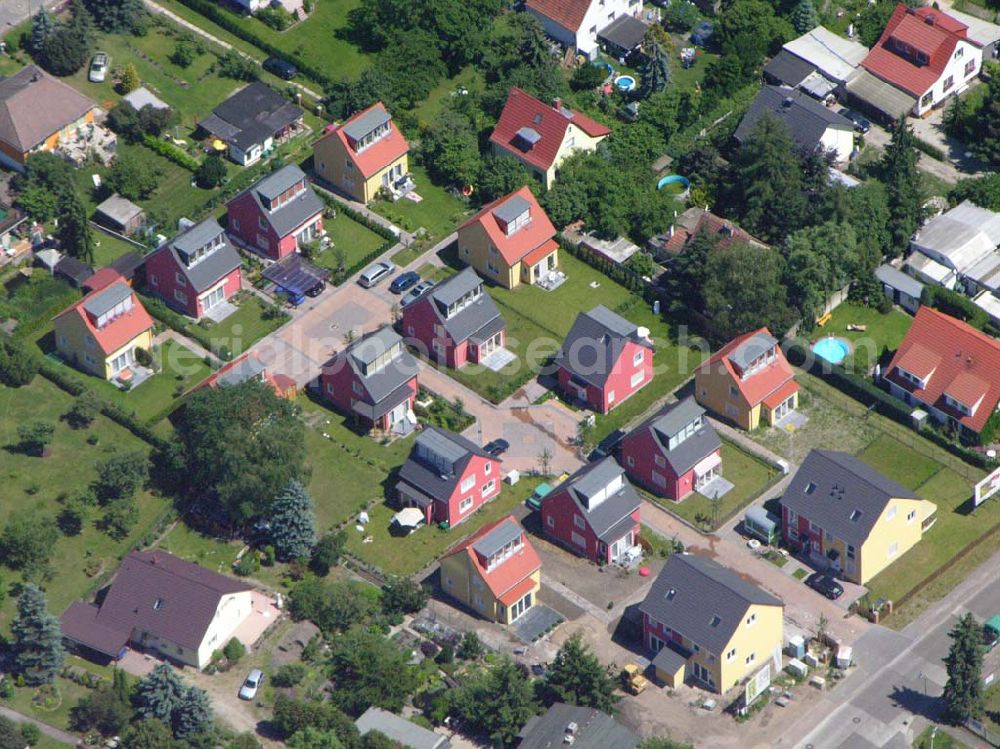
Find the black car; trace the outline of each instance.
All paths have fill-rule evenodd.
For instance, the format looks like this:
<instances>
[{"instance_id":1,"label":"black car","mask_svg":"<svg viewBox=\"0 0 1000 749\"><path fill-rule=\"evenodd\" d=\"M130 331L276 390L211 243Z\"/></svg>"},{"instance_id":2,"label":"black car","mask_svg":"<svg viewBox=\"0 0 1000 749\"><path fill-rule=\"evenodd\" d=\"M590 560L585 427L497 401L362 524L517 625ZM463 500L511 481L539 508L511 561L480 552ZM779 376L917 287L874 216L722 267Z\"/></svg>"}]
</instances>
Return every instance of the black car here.
<instances>
[{"instance_id":1,"label":"black car","mask_svg":"<svg viewBox=\"0 0 1000 749\"><path fill-rule=\"evenodd\" d=\"M869 132L871 125L870 121L857 112L849 109L844 109L839 113L852 122L855 130L863 134Z\"/></svg>"},{"instance_id":2,"label":"black car","mask_svg":"<svg viewBox=\"0 0 1000 749\"><path fill-rule=\"evenodd\" d=\"M266 59L263 64L263 68L286 81L291 80L297 76L298 72L297 68L293 64L281 59L272 57Z\"/></svg>"},{"instance_id":3,"label":"black car","mask_svg":"<svg viewBox=\"0 0 1000 749\"><path fill-rule=\"evenodd\" d=\"M835 600L841 596L844 592L844 587L828 574L817 572L809 576L806 582L808 586L820 593L831 600Z\"/></svg>"},{"instance_id":4,"label":"black car","mask_svg":"<svg viewBox=\"0 0 1000 749\"><path fill-rule=\"evenodd\" d=\"M316 297L320 295L325 289L325 282L321 281L315 285L311 287L305 292L307 296L312 297Z\"/></svg>"},{"instance_id":5,"label":"black car","mask_svg":"<svg viewBox=\"0 0 1000 749\"><path fill-rule=\"evenodd\" d=\"M507 440L500 438L491 441L484 446L483 449L486 453L493 457L497 457L506 452L510 446Z\"/></svg>"},{"instance_id":6,"label":"black car","mask_svg":"<svg viewBox=\"0 0 1000 749\"><path fill-rule=\"evenodd\" d=\"M400 294L413 286L420 281L420 275L414 271L407 271L396 277L389 286L389 290L395 294Z\"/></svg>"}]
</instances>

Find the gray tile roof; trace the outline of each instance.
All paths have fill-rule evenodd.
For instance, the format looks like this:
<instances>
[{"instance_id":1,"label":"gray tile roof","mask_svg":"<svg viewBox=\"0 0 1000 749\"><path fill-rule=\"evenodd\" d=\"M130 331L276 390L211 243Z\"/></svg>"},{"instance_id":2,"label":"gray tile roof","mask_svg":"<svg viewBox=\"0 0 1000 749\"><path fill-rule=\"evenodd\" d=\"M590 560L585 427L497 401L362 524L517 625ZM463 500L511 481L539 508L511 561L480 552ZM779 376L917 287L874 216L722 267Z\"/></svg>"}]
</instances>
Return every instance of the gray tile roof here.
<instances>
[{"instance_id":1,"label":"gray tile roof","mask_svg":"<svg viewBox=\"0 0 1000 749\"><path fill-rule=\"evenodd\" d=\"M690 469L702 459L721 448L721 441L711 424L704 418L700 429L683 441L676 445L673 450L668 449L669 439L699 417L704 417L705 410L698 405L692 395L683 400L667 406L661 411L634 429L633 434L647 429L666 460L676 475L680 476Z\"/></svg>"},{"instance_id":2,"label":"gray tile roof","mask_svg":"<svg viewBox=\"0 0 1000 749\"><path fill-rule=\"evenodd\" d=\"M285 237L315 215L322 212L324 206L307 181L303 192L290 201L273 210L268 210L261 201L261 195L270 199L280 194L305 177L300 168L292 163L262 178L248 189L254 200L262 216L268 221L279 237Z\"/></svg>"},{"instance_id":3,"label":"gray tile roof","mask_svg":"<svg viewBox=\"0 0 1000 749\"><path fill-rule=\"evenodd\" d=\"M825 531L846 542L858 546L864 542L891 498L919 498L915 494L848 453L813 449L802 463L781 499L782 506L809 520Z\"/></svg>"},{"instance_id":4,"label":"gray tile roof","mask_svg":"<svg viewBox=\"0 0 1000 749\"><path fill-rule=\"evenodd\" d=\"M653 668L665 670L668 673L677 673L681 667L685 666L690 656L686 651L682 652L675 643L669 643L662 647L652 661Z\"/></svg>"},{"instance_id":5,"label":"gray tile roof","mask_svg":"<svg viewBox=\"0 0 1000 749\"><path fill-rule=\"evenodd\" d=\"M624 471L616 462L614 458L610 456L602 460L584 466L546 497L546 501L565 492L572 498L595 534L602 540L618 540L611 537L612 531L616 530L622 520L631 515L640 505L640 497L624 475ZM613 495L606 498L591 509L588 504L588 498L614 480L618 476L622 477L622 487Z\"/></svg>"},{"instance_id":6,"label":"gray tile roof","mask_svg":"<svg viewBox=\"0 0 1000 749\"><path fill-rule=\"evenodd\" d=\"M703 556L692 554L673 554L669 558L639 608L642 612L718 656L730 641L750 606L755 604L783 606L780 600L742 578L735 572Z\"/></svg>"},{"instance_id":7,"label":"gray tile roof","mask_svg":"<svg viewBox=\"0 0 1000 749\"><path fill-rule=\"evenodd\" d=\"M99 317L109 311L132 295L132 289L122 281L117 281L104 289L94 294L83 302L84 309L95 318Z\"/></svg>"},{"instance_id":8,"label":"gray tile roof","mask_svg":"<svg viewBox=\"0 0 1000 749\"><path fill-rule=\"evenodd\" d=\"M247 85L217 106L210 115L199 122L200 126L214 135L236 145L243 150L254 144L261 144L268 137L303 118L303 111L265 84L258 81Z\"/></svg>"},{"instance_id":9,"label":"gray tile roof","mask_svg":"<svg viewBox=\"0 0 1000 749\"><path fill-rule=\"evenodd\" d=\"M400 469L397 490L400 485L408 485L427 497L443 500L449 498L472 456L489 457L481 448L459 434L435 426L426 426L417 439L409 456ZM431 464L419 456L418 446L426 447L432 452L451 462L451 469L443 473L441 468Z\"/></svg>"},{"instance_id":10,"label":"gray tile roof","mask_svg":"<svg viewBox=\"0 0 1000 749\"><path fill-rule=\"evenodd\" d=\"M218 377L217 383L222 386L236 386L254 378L258 377L265 371L265 367L261 361L254 355L247 356L224 373Z\"/></svg>"},{"instance_id":11,"label":"gray tile roof","mask_svg":"<svg viewBox=\"0 0 1000 749\"><path fill-rule=\"evenodd\" d=\"M633 50L642 44L648 26L644 23L631 15L623 14L598 33L598 38L618 47L623 50Z\"/></svg>"},{"instance_id":12,"label":"gray tile roof","mask_svg":"<svg viewBox=\"0 0 1000 749\"><path fill-rule=\"evenodd\" d=\"M521 537L522 530L518 523L512 518L507 518L473 543L472 547L478 554L487 559L492 555L502 550L505 545Z\"/></svg>"},{"instance_id":13,"label":"gray tile roof","mask_svg":"<svg viewBox=\"0 0 1000 749\"><path fill-rule=\"evenodd\" d=\"M589 311L578 315L554 361L558 366L566 369L577 378L598 388L603 388L628 339L651 348L648 340L639 338L637 326L602 305L598 305Z\"/></svg>"},{"instance_id":14,"label":"gray tile roof","mask_svg":"<svg viewBox=\"0 0 1000 749\"><path fill-rule=\"evenodd\" d=\"M221 226L214 218L208 218L190 227L175 237L171 243L176 249L187 254L192 254L212 241L224 232Z\"/></svg>"},{"instance_id":15,"label":"gray tile roof","mask_svg":"<svg viewBox=\"0 0 1000 749\"><path fill-rule=\"evenodd\" d=\"M878 280L894 289L901 291L917 299L920 299L924 286L920 281L888 264L884 264L875 269L875 275Z\"/></svg>"},{"instance_id":16,"label":"gray tile roof","mask_svg":"<svg viewBox=\"0 0 1000 749\"><path fill-rule=\"evenodd\" d=\"M499 205L493 212L497 219L505 223L509 223L530 209L530 204L526 199L519 195L515 195L510 198Z\"/></svg>"},{"instance_id":17,"label":"gray tile roof","mask_svg":"<svg viewBox=\"0 0 1000 749\"><path fill-rule=\"evenodd\" d=\"M115 193L97 206L96 212L99 213L112 220L120 226L127 226L129 222L137 216L143 213L143 209L120 195Z\"/></svg>"},{"instance_id":18,"label":"gray tile roof","mask_svg":"<svg viewBox=\"0 0 1000 749\"><path fill-rule=\"evenodd\" d=\"M471 267L467 267L453 277L429 289L419 303L429 303L434 313L451 338L457 343L471 339L484 340L504 329L504 322L495 303L484 288L478 298L450 318L446 318L448 306L479 287L483 287L482 281Z\"/></svg>"},{"instance_id":19,"label":"gray tile roof","mask_svg":"<svg viewBox=\"0 0 1000 749\"><path fill-rule=\"evenodd\" d=\"M793 140L802 148L811 151L818 147L824 133L831 127L853 132L853 124L845 117L830 109L803 92L789 88L765 85L754 100L734 134L735 139L739 142L743 142L750 138L760 120L769 115L785 123Z\"/></svg>"},{"instance_id":20,"label":"gray tile roof","mask_svg":"<svg viewBox=\"0 0 1000 749\"><path fill-rule=\"evenodd\" d=\"M198 293L205 291L241 265L241 259L238 252L227 240L221 227L214 218L209 218L193 226L153 253L171 253L175 262L193 289ZM180 255L190 255L213 240L220 235L224 238L222 244L189 267Z\"/></svg>"},{"instance_id":21,"label":"gray tile roof","mask_svg":"<svg viewBox=\"0 0 1000 749\"><path fill-rule=\"evenodd\" d=\"M274 199L297 183L305 180L306 175L296 163L286 165L263 177L256 183L255 188L259 194L268 199Z\"/></svg>"},{"instance_id":22,"label":"gray tile roof","mask_svg":"<svg viewBox=\"0 0 1000 749\"><path fill-rule=\"evenodd\" d=\"M366 396L355 401L355 410L370 419L377 419L400 403L411 379L417 375L418 366L416 361L403 347L395 358L377 371L365 376L361 368L365 364L373 361L384 352L402 340L392 329L386 326L358 340L338 355L338 358L343 356L366 391Z\"/></svg>"},{"instance_id":23,"label":"gray tile roof","mask_svg":"<svg viewBox=\"0 0 1000 749\"><path fill-rule=\"evenodd\" d=\"M359 732L362 737L372 731L379 731L391 740L411 749L450 749L450 742L446 737L435 733L402 717L377 707L370 707L354 722Z\"/></svg>"},{"instance_id":24,"label":"gray tile roof","mask_svg":"<svg viewBox=\"0 0 1000 749\"><path fill-rule=\"evenodd\" d=\"M778 344L777 339L767 333L759 332L744 341L729 353L728 359L741 370L745 370L753 361Z\"/></svg>"},{"instance_id":25,"label":"gray tile roof","mask_svg":"<svg viewBox=\"0 0 1000 749\"><path fill-rule=\"evenodd\" d=\"M354 141L358 141L381 125L383 125L391 120L391 116L384 107L382 103L377 103L361 115L356 117L344 125L343 129L346 135Z\"/></svg>"},{"instance_id":26,"label":"gray tile roof","mask_svg":"<svg viewBox=\"0 0 1000 749\"><path fill-rule=\"evenodd\" d=\"M592 708L575 706L556 702L544 715L531 717L519 734L520 742L517 749L558 749L572 746L572 749L634 749L640 743L640 737L607 714ZM565 743L569 723L577 724L572 744Z\"/></svg>"}]
</instances>

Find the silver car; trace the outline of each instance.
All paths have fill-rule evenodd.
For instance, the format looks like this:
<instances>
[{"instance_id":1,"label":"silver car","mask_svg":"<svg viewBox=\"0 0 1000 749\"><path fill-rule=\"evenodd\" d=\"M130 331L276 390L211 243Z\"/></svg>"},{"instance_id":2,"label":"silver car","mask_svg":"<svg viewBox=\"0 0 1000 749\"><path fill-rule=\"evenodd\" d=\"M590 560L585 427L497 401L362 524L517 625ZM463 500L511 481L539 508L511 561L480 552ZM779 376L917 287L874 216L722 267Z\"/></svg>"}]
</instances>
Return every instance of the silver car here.
<instances>
[{"instance_id":1,"label":"silver car","mask_svg":"<svg viewBox=\"0 0 1000 749\"><path fill-rule=\"evenodd\" d=\"M89 81L99 83L105 81L110 61L108 54L103 52L97 52L94 56L90 65L88 76Z\"/></svg>"},{"instance_id":2,"label":"silver car","mask_svg":"<svg viewBox=\"0 0 1000 749\"><path fill-rule=\"evenodd\" d=\"M253 669L244 682L239 692L239 698L245 700L253 700L255 697L264 678L263 672L259 669Z\"/></svg>"}]
</instances>

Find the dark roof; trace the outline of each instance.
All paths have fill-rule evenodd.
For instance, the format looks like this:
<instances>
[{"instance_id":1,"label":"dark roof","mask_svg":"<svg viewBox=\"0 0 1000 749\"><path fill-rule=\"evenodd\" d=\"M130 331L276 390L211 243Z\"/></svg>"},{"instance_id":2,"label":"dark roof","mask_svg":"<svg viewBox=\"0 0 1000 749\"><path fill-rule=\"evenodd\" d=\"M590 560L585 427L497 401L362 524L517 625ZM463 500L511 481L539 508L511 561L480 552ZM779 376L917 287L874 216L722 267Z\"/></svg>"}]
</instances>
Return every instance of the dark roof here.
<instances>
[{"instance_id":1,"label":"dark roof","mask_svg":"<svg viewBox=\"0 0 1000 749\"><path fill-rule=\"evenodd\" d=\"M520 731L518 749L555 749L572 746L572 749L633 749L640 743L640 737L613 719L610 715L589 707L582 707L555 702L542 716L533 716ZM571 723L576 725L572 744L566 743L567 729Z\"/></svg>"},{"instance_id":2,"label":"dark roof","mask_svg":"<svg viewBox=\"0 0 1000 749\"><path fill-rule=\"evenodd\" d=\"M249 355L244 357L223 373L219 375L216 381L220 386L236 386L245 382L251 379L259 377L266 369L263 363L255 356Z\"/></svg>"},{"instance_id":3,"label":"dark roof","mask_svg":"<svg viewBox=\"0 0 1000 749\"><path fill-rule=\"evenodd\" d=\"M677 673L680 669L686 665L687 661L690 657L690 653L681 650L679 645L675 643L666 643L655 656L652 661L652 666L656 669L661 669L669 673Z\"/></svg>"},{"instance_id":4,"label":"dark roof","mask_svg":"<svg viewBox=\"0 0 1000 749\"><path fill-rule=\"evenodd\" d=\"M765 116L770 115L786 125L792 138L801 148L811 151L820 146L821 138L828 128L832 127L853 132L853 122L802 92L791 88L765 85L755 98L734 134L735 139L742 143L749 139L759 123Z\"/></svg>"},{"instance_id":5,"label":"dark roof","mask_svg":"<svg viewBox=\"0 0 1000 749\"><path fill-rule=\"evenodd\" d=\"M329 277L330 271L316 266L306 260L299 253L293 253L267 267L262 274L265 279L286 290L296 293L304 293Z\"/></svg>"},{"instance_id":6,"label":"dark roof","mask_svg":"<svg viewBox=\"0 0 1000 749\"><path fill-rule=\"evenodd\" d=\"M73 601L60 618L60 624L63 636L70 640L84 645L92 650L115 658L127 644L132 630L103 625L97 619L99 607L79 601Z\"/></svg>"},{"instance_id":7,"label":"dark roof","mask_svg":"<svg viewBox=\"0 0 1000 749\"><path fill-rule=\"evenodd\" d=\"M573 500L595 534L602 540L610 539L613 531L617 530L620 523L640 507L640 497L624 475L623 469L610 456L602 460L588 464L576 472L565 482L547 496L544 501L548 501L563 493L567 493ZM620 476L622 486L612 495L597 503L593 508L589 508L589 498Z\"/></svg>"},{"instance_id":8,"label":"dark roof","mask_svg":"<svg viewBox=\"0 0 1000 749\"><path fill-rule=\"evenodd\" d=\"M496 304L483 286L482 280L471 267L467 267L456 275L440 284L431 287L419 301L419 305L430 304L433 312L450 337L458 344L470 339L484 340L504 329L505 325ZM478 288L480 292L476 299L450 317L446 317L448 307ZM415 309L418 304L410 304L407 309Z\"/></svg>"},{"instance_id":9,"label":"dark roof","mask_svg":"<svg viewBox=\"0 0 1000 749\"><path fill-rule=\"evenodd\" d=\"M567 370L575 377L598 388L603 388L622 352L627 340L651 348L650 340L639 337L637 326L602 305L598 305L589 311L579 314L565 339L562 347L554 360L556 365Z\"/></svg>"},{"instance_id":10,"label":"dark roof","mask_svg":"<svg viewBox=\"0 0 1000 749\"><path fill-rule=\"evenodd\" d=\"M135 252L126 252L111 263L109 267L117 272L126 279L131 279L134 275L135 271L144 265L145 261L144 257Z\"/></svg>"},{"instance_id":11,"label":"dark roof","mask_svg":"<svg viewBox=\"0 0 1000 749\"><path fill-rule=\"evenodd\" d=\"M848 453L814 449L808 454L788 486L781 500L782 505L843 541L859 546L864 542L892 498L919 499L916 495Z\"/></svg>"},{"instance_id":12,"label":"dark roof","mask_svg":"<svg viewBox=\"0 0 1000 749\"><path fill-rule=\"evenodd\" d=\"M924 286L920 281L888 264L883 264L875 269L874 274L878 280L884 284L909 295L917 299L921 298Z\"/></svg>"},{"instance_id":13,"label":"dark roof","mask_svg":"<svg viewBox=\"0 0 1000 749\"><path fill-rule=\"evenodd\" d=\"M348 121L343 127L345 134L352 140L356 142L380 126L386 124L391 120L391 116L387 111L382 103L377 103L358 116Z\"/></svg>"},{"instance_id":14,"label":"dark roof","mask_svg":"<svg viewBox=\"0 0 1000 749\"><path fill-rule=\"evenodd\" d=\"M461 435L435 426L426 426L417 438L409 456L399 471L400 484L408 485L429 498L444 500L450 498L467 465L473 456L489 457L481 448ZM420 456L424 450L431 452L448 465L437 465Z\"/></svg>"},{"instance_id":15,"label":"dark roof","mask_svg":"<svg viewBox=\"0 0 1000 749\"><path fill-rule=\"evenodd\" d=\"M54 134L77 121L96 106L93 101L59 79L50 75L34 65L28 65L9 77L0 77L0 140L20 152L25 154Z\"/></svg>"},{"instance_id":16,"label":"dark roof","mask_svg":"<svg viewBox=\"0 0 1000 749\"><path fill-rule=\"evenodd\" d=\"M126 284L122 282L116 282L94 293L83 301L83 309L96 319L111 310L119 304L132 296L132 289Z\"/></svg>"},{"instance_id":17,"label":"dark roof","mask_svg":"<svg viewBox=\"0 0 1000 749\"><path fill-rule=\"evenodd\" d=\"M209 288L241 265L241 260L237 251L229 242L222 228L214 218L209 218L191 227L157 250L153 253L170 253L178 267L194 290L199 293ZM219 236L223 239L222 244L211 251L200 260L189 266L182 259L179 250L185 254L191 254Z\"/></svg>"},{"instance_id":18,"label":"dark roof","mask_svg":"<svg viewBox=\"0 0 1000 749\"><path fill-rule=\"evenodd\" d=\"M783 606L780 600L742 578L735 572L703 556L685 553L671 555L638 609L711 653L719 655L730 641L750 605Z\"/></svg>"},{"instance_id":19,"label":"dark roof","mask_svg":"<svg viewBox=\"0 0 1000 749\"><path fill-rule=\"evenodd\" d=\"M810 63L783 49L764 66L764 73L786 86L795 87L811 74L816 72L816 67Z\"/></svg>"},{"instance_id":20,"label":"dark roof","mask_svg":"<svg viewBox=\"0 0 1000 749\"><path fill-rule=\"evenodd\" d=\"M705 411L696 401L692 395L683 400L669 405L636 428L632 433L637 433L647 430L676 475L681 476L701 460L722 447L721 440L707 419L702 418L702 425L696 432L675 446L673 450L668 449L669 439L700 417L704 417Z\"/></svg>"},{"instance_id":21,"label":"dark roof","mask_svg":"<svg viewBox=\"0 0 1000 749\"><path fill-rule=\"evenodd\" d=\"M227 577L159 550L132 553L124 559L98 612L88 619L78 603L71 605L64 616L65 624L74 634L71 638L103 652L123 632L129 637L134 629L148 632L153 636L193 649L199 648L215 616L222 596L248 590L252 587L245 582Z\"/></svg>"},{"instance_id":22,"label":"dark roof","mask_svg":"<svg viewBox=\"0 0 1000 749\"><path fill-rule=\"evenodd\" d=\"M262 142L268 137L303 118L303 111L264 83L257 81L248 85L225 100L213 110L213 114L199 122L200 126L214 135L245 150L248 146Z\"/></svg>"},{"instance_id":23,"label":"dark roof","mask_svg":"<svg viewBox=\"0 0 1000 749\"><path fill-rule=\"evenodd\" d=\"M602 30L598 32L598 38L620 49L630 51L635 49L642 44L647 27L643 22L630 15L621 15L609 25Z\"/></svg>"},{"instance_id":24,"label":"dark roof","mask_svg":"<svg viewBox=\"0 0 1000 749\"><path fill-rule=\"evenodd\" d=\"M247 190L252 196L261 214L271 225L279 237L285 237L309 219L322 212L324 205L309 185L304 173L296 164L289 164L260 179ZM267 209L261 201L261 196L271 200L300 181L305 181L305 189L292 200L272 210Z\"/></svg>"},{"instance_id":25,"label":"dark roof","mask_svg":"<svg viewBox=\"0 0 1000 749\"><path fill-rule=\"evenodd\" d=\"M76 258L69 256L63 256L56 265L54 269L55 272L68 278L76 285L79 286L94 274L94 270L91 266Z\"/></svg>"}]
</instances>

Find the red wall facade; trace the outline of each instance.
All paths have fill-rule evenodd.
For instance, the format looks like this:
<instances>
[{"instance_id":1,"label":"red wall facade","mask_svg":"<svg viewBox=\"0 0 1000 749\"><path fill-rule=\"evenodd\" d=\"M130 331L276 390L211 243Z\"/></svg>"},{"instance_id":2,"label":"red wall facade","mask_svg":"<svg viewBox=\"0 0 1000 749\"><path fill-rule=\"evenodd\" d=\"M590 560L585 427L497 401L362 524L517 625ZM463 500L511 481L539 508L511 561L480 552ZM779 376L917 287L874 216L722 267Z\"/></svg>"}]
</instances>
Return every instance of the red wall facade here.
<instances>
[{"instance_id":1,"label":"red wall facade","mask_svg":"<svg viewBox=\"0 0 1000 749\"><path fill-rule=\"evenodd\" d=\"M614 364L602 390L589 384L586 388L586 404L591 410L603 413L607 413L650 382L653 375L652 351L629 340L625 345L618 360ZM578 394L576 386L569 383L572 375L569 371L561 367L556 375L560 387L570 398L577 398ZM643 372L643 379L633 387L630 379L639 371ZM644 351L643 360L638 365L634 365L634 356L639 351ZM614 400L609 399L610 393L614 393Z\"/></svg>"},{"instance_id":2,"label":"red wall facade","mask_svg":"<svg viewBox=\"0 0 1000 749\"><path fill-rule=\"evenodd\" d=\"M178 281L178 273L183 278L181 267L167 247L165 247L150 254L146 259L146 285L150 291L164 300L169 306L195 319L200 319L204 311L197 292L187 283L183 285ZM242 273L240 268L236 268L224 277L224 297L229 300L242 286ZM177 298L178 291L185 295L183 300Z\"/></svg>"}]
</instances>

